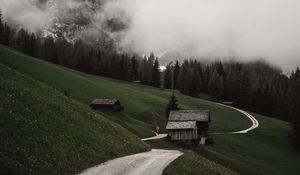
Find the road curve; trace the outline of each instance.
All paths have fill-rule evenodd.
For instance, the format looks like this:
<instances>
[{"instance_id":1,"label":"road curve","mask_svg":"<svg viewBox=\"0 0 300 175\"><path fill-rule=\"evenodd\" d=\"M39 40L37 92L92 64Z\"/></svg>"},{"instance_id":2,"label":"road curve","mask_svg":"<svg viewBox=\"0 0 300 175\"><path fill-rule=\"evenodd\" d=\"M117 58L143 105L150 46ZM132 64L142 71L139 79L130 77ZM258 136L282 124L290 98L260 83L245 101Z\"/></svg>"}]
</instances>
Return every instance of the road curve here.
<instances>
[{"instance_id":1,"label":"road curve","mask_svg":"<svg viewBox=\"0 0 300 175\"><path fill-rule=\"evenodd\" d=\"M175 150L152 149L150 152L140 153L111 160L94 167L88 169L80 173L79 175L142 175L158 175L162 174L163 170L174 160L183 154L182 152Z\"/></svg>"},{"instance_id":2,"label":"road curve","mask_svg":"<svg viewBox=\"0 0 300 175\"><path fill-rule=\"evenodd\" d=\"M143 141L152 140L159 139L167 137L167 134L159 134L155 133L156 135L152 137L140 139Z\"/></svg>"},{"instance_id":3,"label":"road curve","mask_svg":"<svg viewBox=\"0 0 300 175\"><path fill-rule=\"evenodd\" d=\"M259 125L259 123L256 118L255 118L250 114L243 110L230 106L219 103L216 103L216 104L226 107L236 110L241 113L245 115L246 117L250 119L252 123L251 127L248 128L240 131L230 132L226 132L210 133L211 134L244 134L258 127ZM143 141L150 140L159 139L167 137L167 134L158 134L154 132L156 135L152 137L140 139Z\"/></svg>"},{"instance_id":4,"label":"road curve","mask_svg":"<svg viewBox=\"0 0 300 175\"><path fill-rule=\"evenodd\" d=\"M252 124L252 126L246 129L239 131L232 132L220 133L210 133L213 134L243 134L247 133L247 132L252 130L258 127L259 125L259 123L256 118L255 118L250 114L243 110L230 106L219 103L216 103L216 104L230 108L238 111L243 114L248 118L251 120Z\"/></svg>"}]
</instances>

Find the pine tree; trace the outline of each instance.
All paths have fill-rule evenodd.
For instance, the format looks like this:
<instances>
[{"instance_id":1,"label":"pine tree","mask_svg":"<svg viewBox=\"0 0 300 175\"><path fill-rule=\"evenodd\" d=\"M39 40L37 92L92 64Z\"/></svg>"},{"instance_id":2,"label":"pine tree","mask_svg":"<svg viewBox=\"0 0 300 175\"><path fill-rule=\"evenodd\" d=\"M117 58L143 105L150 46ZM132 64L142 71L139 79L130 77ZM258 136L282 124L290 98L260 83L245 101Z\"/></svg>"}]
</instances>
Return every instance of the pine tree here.
<instances>
[{"instance_id":1,"label":"pine tree","mask_svg":"<svg viewBox=\"0 0 300 175\"><path fill-rule=\"evenodd\" d=\"M164 88L167 89L171 89L172 87L172 73L171 66L169 63L166 67L166 69L164 73Z\"/></svg>"},{"instance_id":2,"label":"pine tree","mask_svg":"<svg viewBox=\"0 0 300 175\"><path fill-rule=\"evenodd\" d=\"M167 119L168 119L170 112L170 111L174 111L179 110L179 105L177 104L177 100L174 94L173 93L166 108L166 112L165 114Z\"/></svg>"},{"instance_id":3,"label":"pine tree","mask_svg":"<svg viewBox=\"0 0 300 175\"><path fill-rule=\"evenodd\" d=\"M131 64L130 69L131 67L131 75L130 80L137 80L138 78L138 63L135 57L136 56L132 56L131 60Z\"/></svg>"},{"instance_id":4,"label":"pine tree","mask_svg":"<svg viewBox=\"0 0 300 175\"><path fill-rule=\"evenodd\" d=\"M37 49L38 49L36 36L34 35L36 34L32 33L29 39L28 50L28 54L34 57L38 56L37 55Z\"/></svg>"},{"instance_id":5,"label":"pine tree","mask_svg":"<svg viewBox=\"0 0 300 175\"><path fill-rule=\"evenodd\" d=\"M159 87L160 85L160 75L159 66L159 62L157 58L156 58L154 62L154 64L152 74L152 81L151 85L155 87Z\"/></svg>"},{"instance_id":6,"label":"pine tree","mask_svg":"<svg viewBox=\"0 0 300 175\"><path fill-rule=\"evenodd\" d=\"M203 91L207 93L209 92L208 89L208 85L210 77L210 69L208 65L207 64L205 71L203 75Z\"/></svg>"},{"instance_id":7,"label":"pine tree","mask_svg":"<svg viewBox=\"0 0 300 175\"><path fill-rule=\"evenodd\" d=\"M209 91L212 97L213 96L215 98L221 99L223 96L224 90L224 86L223 77L218 74L217 71L214 71L208 85Z\"/></svg>"},{"instance_id":8,"label":"pine tree","mask_svg":"<svg viewBox=\"0 0 300 175\"><path fill-rule=\"evenodd\" d=\"M173 81L173 89L178 89L178 78L180 70L180 66L178 61L176 61L174 66Z\"/></svg>"},{"instance_id":9,"label":"pine tree","mask_svg":"<svg viewBox=\"0 0 300 175\"><path fill-rule=\"evenodd\" d=\"M218 63L217 64L217 71L219 75L224 77L225 73L223 66L224 65L220 62Z\"/></svg>"},{"instance_id":10,"label":"pine tree","mask_svg":"<svg viewBox=\"0 0 300 175\"><path fill-rule=\"evenodd\" d=\"M2 11L0 9L0 43L3 43L3 35L4 33L3 34L4 28L2 15Z\"/></svg>"},{"instance_id":11,"label":"pine tree","mask_svg":"<svg viewBox=\"0 0 300 175\"><path fill-rule=\"evenodd\" d=\"M193 67L191 78L192 78L190 82L190 90L189 94L192 96L196 96L199 95L199 94L202 89L202 82L201 73L199 69L199 67L197 63L195 63L194 68Z\"/></svg>"},{"instance_id":12,"label":"pine tree","mask_svg":"<svg viewBox=\"0 0 300 175\"><path fill-rule=\"evenodd\" d=\"M177 88L181 93L185 94L189 94L190 90L190 86L192 77L191 76L191 72L189 64L190 63L186 60L181 66L180 71L178 77Z\"/></svg>"},{"instance_id":13,"label":"pine tree","mask_svg":"<svg viewBox=\"0 0 300 175\"><path fill-rule=\"evenodd\" d=\"M237 77L235 72L231 69L230 69L225 79L224 86L224 98L227 100L233 101L236 95L236 92L238 84L238 77Z\"/></svg>"},{"instance_id":14,"label":"pine tree","mask_svg":"<svg viewBox=\"0 0 300 175\"><path fill-rule=\"evenodd\" d=\"M250 102L250 92L251 88L250 77L249 79L250 74L248 70L245 66L243 66L240 71L238 79L237 93L235 101L236 104L241 107L248 107L248 106ZM253 82L252 83L253 85Z\"/></svg>"},{"instance_id":15,"label":"pine tree","mask_svg":"<svg viewBox=\"0 0 300 175\"><path fill-rule=\"evenodd\" d=\"M10 27L5 23L3 28L4 28L3 34L4 32L3 37L3 44L7 46L11 46L12 31Z\"/></svg>"}]
</instances>

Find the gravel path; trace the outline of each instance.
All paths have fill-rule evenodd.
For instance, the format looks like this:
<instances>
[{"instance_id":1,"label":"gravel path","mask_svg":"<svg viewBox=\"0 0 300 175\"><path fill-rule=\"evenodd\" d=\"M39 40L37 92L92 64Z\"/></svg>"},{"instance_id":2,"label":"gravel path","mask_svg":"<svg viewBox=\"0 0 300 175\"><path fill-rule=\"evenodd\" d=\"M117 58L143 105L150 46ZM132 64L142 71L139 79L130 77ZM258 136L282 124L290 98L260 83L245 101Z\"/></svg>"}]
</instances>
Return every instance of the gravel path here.
<instances>
[{"instance_id":1,"label":"gravel path","mask_svg":"<svg viewBox=\"0 0 300 175\"><path fill-rule=\"evenodd\" d=\"M167 134L155 134L157 135L152 137L140 139L143 141L150 140L159 139L167 137Z\"/></svg>"},{"instance_id":2,"label":"gravel path","mask_svg":"<svg viewBox=\"0 0 300 175\"><path fill-rule=\"evenodd\" d=\"M171 150L153 149L149 152L141 153L123 157L114 159L106 162L94 167L88 169L79 174L81 175L160 175L163 171L170 163L183 154L182 152L175 150ZM213 134L243 134L256 128L259 126L259 122L250 114L240 109L218 103L216 104L231 108L240 112L252 121L252 126L246 129L239 131L234 132L218 133L210 133ZM155 133L156 136L140 139L144 141L156 139L166 138L167 134L159 134Z\"/></svg>"},{"instance_id":3,"label":"gravel path","mask_svg":"<svg viewBox=\"0 0 300 175\"><path fill-rule=\"evenodd\" d=\"M81 175L158 175L162 174L163 170L174 160L183 154L182 152L175 150L152 149L150 152L141 153L123 157L114 159L106 162L94 167L88 169L79 174Z\"/></svg>"},{"instance_id":4,"label":"gravel path","mask_svg":"<svg viewBox=\"0 0 300 175\"><path fill-rule=\"evenodd\" d=\"M210 133L213 134L243 134L247 133L247 132L252 130L258 127L259 125L259 123L256 118L255 119L252 115L245 111L231 106L223 105L225 104L216 103L216 104L230 108L238 111L243 114L248 118L251 120L252 124L249 128L239 131L232 132L220 133Z\"/></svg>"},{"instance_id":5,"label":"gravel path","mask_svg":"<svg viewBox=\"0 0 300 175\"><path fill-rule=\"evenodd\" d=\"M231 106L225 105L220 103L216 103L216 104L226 107L236 110L241 113L245 116L251 120L252 124L249 128L239 131L231 132L225 132L213 133L209 133L212 134L244 134L258 127L259 125L259 123L256 118L255 119L252 115L245 111ZM167 137L167 134L159 134L156 133L155 132L156 136L140 139L144 141L149 140L159 139Z\"/></svg>"}]
</instances>

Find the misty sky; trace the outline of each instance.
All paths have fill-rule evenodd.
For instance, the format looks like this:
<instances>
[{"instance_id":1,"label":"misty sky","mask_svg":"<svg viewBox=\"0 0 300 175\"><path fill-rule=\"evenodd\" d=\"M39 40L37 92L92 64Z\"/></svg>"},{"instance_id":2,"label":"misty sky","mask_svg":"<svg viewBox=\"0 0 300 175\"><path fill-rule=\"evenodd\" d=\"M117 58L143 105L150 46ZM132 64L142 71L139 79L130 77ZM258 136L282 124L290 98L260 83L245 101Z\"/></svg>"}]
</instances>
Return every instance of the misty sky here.
<instances>
[{"instance_id":1,"label":"misty sky","mask_svg":"<svg viewBox=\"0 0 300 175\"><path fill-rule=\"evenodd\" d=\"M169 53L185 53L191 55L195 58L237 58L243 61L247 61L255 59L262 58L285 69L293 68L300 64L300 0L114 0L108 2L103 9L99 12L101 17L107 15L117 14L121 12L126 14L126 18L130 17L130 22L127 30L116 35L121 38L120 47L125 49L129 49L139 53L148 53L153 51L157 54L167 51ZM35 0L0 0L0 7L4 13L6 19L24 26L30 30L36 31L44 28L47 24L57 13L56 9L52 7L45 7L41 9L34 4ZM73 0L50 0L56 1L71 8L83 4ZM96 14L94 21L94 26L101 27L100 23L99 14Z\"/></svg>"}]
</instances>

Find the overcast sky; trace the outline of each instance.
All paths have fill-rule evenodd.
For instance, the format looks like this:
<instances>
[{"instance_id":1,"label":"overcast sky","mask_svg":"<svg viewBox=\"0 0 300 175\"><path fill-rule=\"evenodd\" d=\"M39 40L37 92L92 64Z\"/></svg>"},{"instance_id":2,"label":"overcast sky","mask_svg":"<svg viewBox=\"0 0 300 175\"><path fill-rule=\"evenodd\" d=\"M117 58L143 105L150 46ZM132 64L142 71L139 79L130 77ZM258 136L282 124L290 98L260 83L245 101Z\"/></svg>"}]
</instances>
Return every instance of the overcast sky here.
<instances>
[{"instance_id":1,"label":"overcast sky","mask_svg":"<svg viewBox=\"0 0 300 175\"><path fill-rule=\"evenodd\" d=\"M255 59L262 58L285 69L291 69L300 64L300 0L113 0L106 4L103 13L110 13L126 12L131 19L128 29L122 35L120 47L133 50L140 53L148 53L153 51L157 54L167 51L171 53L175 52L184 53L188 53L194 57L225 58L235 57L243 61L247 61ZM31 4L34 0L0 0L0 7L4 12L7 19L23 25L32 30L42 29L46 25L48 20L55 15L55 10L46 8L42 10ZM74 3L75 0L65 0L66 4Z\"/></svg>"}]
</instances>

